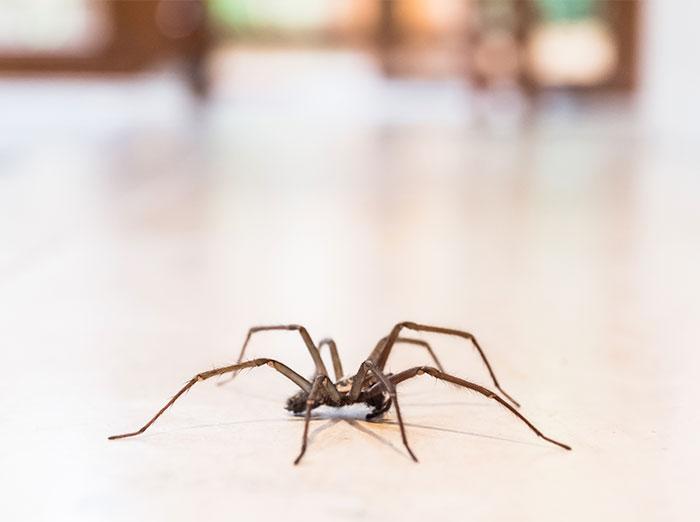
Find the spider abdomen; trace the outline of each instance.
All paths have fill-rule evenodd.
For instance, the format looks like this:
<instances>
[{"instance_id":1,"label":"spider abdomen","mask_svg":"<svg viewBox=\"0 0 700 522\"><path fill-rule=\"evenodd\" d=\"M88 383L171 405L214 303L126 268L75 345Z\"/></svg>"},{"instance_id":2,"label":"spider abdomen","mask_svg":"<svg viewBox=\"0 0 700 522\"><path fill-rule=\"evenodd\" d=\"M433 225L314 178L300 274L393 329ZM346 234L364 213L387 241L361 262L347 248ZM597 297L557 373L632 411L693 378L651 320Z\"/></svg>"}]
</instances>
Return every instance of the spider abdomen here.
<instances>
[{"instance_id":1,"label":"spider abdomen","mask_svg":"<svg viewBox=\"0 0 700 522\"><path fill-rule=\"evenodd\" d=\"M308 393L302 390L287 399L285 409L295 414L300 414L304 412L306 408L306 402L308 398Z\"/></svg>"}]
</instances>

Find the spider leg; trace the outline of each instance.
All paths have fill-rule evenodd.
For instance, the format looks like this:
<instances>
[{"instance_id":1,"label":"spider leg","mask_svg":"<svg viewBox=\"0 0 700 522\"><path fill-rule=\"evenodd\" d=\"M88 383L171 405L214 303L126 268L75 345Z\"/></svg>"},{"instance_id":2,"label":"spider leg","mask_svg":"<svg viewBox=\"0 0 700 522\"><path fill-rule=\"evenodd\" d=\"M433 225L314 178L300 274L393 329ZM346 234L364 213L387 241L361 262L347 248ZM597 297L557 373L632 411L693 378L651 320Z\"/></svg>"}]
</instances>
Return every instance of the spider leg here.
<instances>
[{"instance_id":1,"label":"spider leg","mask_svg":"<svg viewBox=\"0 0 700 522\"><path fill-rule=\"evenodd\" d=\"M296 384L306 392L309 393L311 389L311 383L285 365L275 360L266 358L259 358L241 363L223 367L200 373L196 375L189 381L142 427L138 430L134 432L110 436L108 440L112 440L134 436L142 433L148 429L177 399L198 382L206 380L215 376L231 372L236 372L245 368L252 368L267 365L273 368Z\"/></svg>"},{"instance_id":2,"label":"spider leg","mask_svg":"<svg viewBox=\"0 0 700 522\"><path fill-rule=\"evenodd\" d=\"M433 351L429 343L421 339L401 337L397 337L395 340L395 344L403 343L404 344L411 344L419 346L424 348L427 350L435 364L441 371L445 371L442 366L437 357ZM388 340L389 336L381 338L377 346L384 343ZM388 354L387 357L388 360Z\"/></svg>"},{"instance_id":3,"label":"spider leg","mask_svg":"<svg viewBox=\"0 0 700 522\"><path fill-rule=\"evenodd\" d=\"M300 325L292 324L290 325L282 325L260 326L252 327L249 329L237 360L237 363L241 363L245 354L246 349L253 334L260 332L280 330L291 331L298 331L314 362L317 375L328 375L327 371L319 353L319 349L315 346L306 328ZM236 374L234 372L228 380L217 383L219 386L227 383L234 379Z\"/></svg>"},{"instance_id":4,"label":"spider leg","mask_svg":"<svg viewBox=\"0 0 700 522\"><path fill-rule=\"evenodd\" d=\"M341 361L338 353L336 344L333 339L327 338L320 341L318 345L319 354L322 349L324 345L328 345L331 355L335 376L338 381L343 378L344 374Z\"/></svg>"},{"instance_id":5,"label":"spider leg","mask_svg":"<svg viewBox=\"0 0 700 522\"><path fill-rule=\"evenodd\" d=\"M406 370L390 377L393 384L397 384L404 381L423 374L428 374L434 377L471 390L496 401L527 425L536 435L551 443L561 447L567 450L571 450L571 447L546 436L540 431L525 417L493 391L468 381L464 380L441 371L435 368L425 366L421 366Z\"/></svg>"},{"instance_id":6,"label":"spider leg","mask_svg":"<svg viewBox=\"0 0 700 522\"><path fill-rule=\"evenodd\" d=\"M376 346L368 359L374 361L382 370L385 366L389 355L403 328L421 332L436 333L460 337L470 341L477 350L490 375L494 385L516 408L521 405L501 388L493 370L483 350L476 339L471 333L464 331L409 322L402 322L395 325L390 334L385 344Z\"/></svg>"},{"instance_id":7,"label":"spider leg","mask_svg":"<svg viewBox=\"0 0 700 522\"><path fill-rule=\"evenodd\" d=\"M319 375L314 380L310 391L306 401L306 407L304 427L301 450L294 462L295 466L298 464L305 453L307 445L309 424L310 424L311 412L314 407L316 400L322 389L322 383L329 379L325 376Z\"/></svg>"},{"instance_id":8,"label":"spider leg","mask_svg":"<svg viewBox=\"0 0 700 522\"><path fill-rule=\"evenodd\" d=\"M354 402L359 397L368 373L372 372L379 382L377 384L385 389L394 405L403 443L412 459L416 462L419 462L408 443L407 438L394 383L389 377L385 375L373 360L367 360L361 366L357 373L353 378L353 382L350 394L350 400Z\"/></svg>"}]
</instances>

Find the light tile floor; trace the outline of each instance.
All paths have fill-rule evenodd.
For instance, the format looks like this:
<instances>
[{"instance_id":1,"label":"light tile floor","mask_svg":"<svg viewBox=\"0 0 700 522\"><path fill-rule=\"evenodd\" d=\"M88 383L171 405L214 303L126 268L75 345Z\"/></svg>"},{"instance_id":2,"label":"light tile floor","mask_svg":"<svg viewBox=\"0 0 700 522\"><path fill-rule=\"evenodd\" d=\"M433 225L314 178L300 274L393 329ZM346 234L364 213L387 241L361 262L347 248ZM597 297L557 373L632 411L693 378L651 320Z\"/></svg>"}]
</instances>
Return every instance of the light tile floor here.
<instances>
[{"instance_id":1,"label":"light tile floor","mask_svg":"<svg viewBox=\"0 0 700 522\"><path fill-rule=\"evenodd\" d=\"M139 117L140 90L71 86L57 100L76 104L76 113L5 134L0 145L0 487L2 520L316 520L690 520L698 509L693 461L697 461L698 315L700 308L700 162L698 152L682 145L661 147L635 130L628 111L544 115L530 130L501 132L439 121L364 121L248 113L237 121L235 109L187 107L177 118L161 106L180 108L180 93L160 100L156 117ZM141 438L108 443L107 435L138 427L195 372L231 362L249 325L285 322L306 323L315 339L333 334L350 372L399 319L468 328L480 338L504 387L523 403L523 412L547 433L574 446L570 454L543 442L492 403L424 378L400 389L410 440L422 463L414 465L403 451L392 412L385 423L367 423L353 415L313 420L310 449L300 467L291 466L299 446L302 424L281 408L292 387L264 369L243 375L227 387L200 384ZM458 341L430 336L448 369L486 385L489 380L474 353ZM250 355L271 354L307 374L312 368L297 338L273 334L255 339ZM125 95L134 99L135 114L93 123L80 89L105 103ZM390 361L393 370L428 360L409 347ZM64 118L78 123L57 133Z\"/></svg>"}]
</instances>

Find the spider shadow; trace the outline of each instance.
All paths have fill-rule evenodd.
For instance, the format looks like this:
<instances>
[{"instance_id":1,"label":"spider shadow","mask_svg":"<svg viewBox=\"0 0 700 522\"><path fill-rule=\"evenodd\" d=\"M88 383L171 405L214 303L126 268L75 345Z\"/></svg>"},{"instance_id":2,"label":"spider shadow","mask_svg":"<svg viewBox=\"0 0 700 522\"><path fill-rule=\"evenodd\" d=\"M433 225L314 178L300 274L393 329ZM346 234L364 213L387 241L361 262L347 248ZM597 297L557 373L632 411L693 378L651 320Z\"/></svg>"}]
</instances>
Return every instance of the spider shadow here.
<instances>
[{"instance_id":1,"label":"spider shadow","mask_svg":"<svg viewBox=\"0 0 700 522\"><path fill-rule=\"evenodd\" d=\"M362 419L357 419L345 416L341 417L322 416L318 416L314 419L312 416L312 420L327 420L327 422L311 431L310 430L308 443L311 444L318 434L342 422L346 423L353 428L363 434L372 438L401 456L410 460L410 458L403 449L398 447L388 439L382 436L362 425ZM303 418L299 419L289 419L292 421L303 422Z\"/></svg>"},{"instance_id":2,"label":"spider shadow","mask_svg":"<svg viewBox=\"0 0 700 522\"><path fill-rule=\"evenodd\" d=\"M461 435L513 443L518 444L532 446L541 446L541 444L503 437L470 431L460 430L452 428L443 427L404 422L404 426L407 428L414 428ZM377 419L379 420L368 421L373 424L380 424L396 426L398 427L398 423L396 420L386 419Z\"/></svg>"},{"instance_id":3,"label":"spider shadow","mask_svg":"<svg viewBox=\"0 0 700 522\"><path fill-rule=\"evenodd\" d=\"M410 460L409 456L402 445L398 446L386 437L370 428L381 426L398 428L398 421L390 418L366 419L366 411L353 410L352 407L343 409L322 407L313 411L310 419L312 423L319 421L328 421L323 424L310 430L308 441L310 445L319 434L342 422L346 423L354 429L363 434L374 439L401 456ZM199 424L151 433L142 434L141 438L146 439L165 433L172 433L207 428L233 426L244 424L261 424L286 422L303 424L305 419L303 415L292 415L286 418L272 418L239 420L204 424ZM537 442L530 442L504 437L444 427L421 424L409 422L404 422L405 428L413 428L500 441L532 446L538 446ZM471 406L473 404L461 402L456 404ZM456 403L446 403L452 405Z\"/></svg>"},{"instance_id":4,"label":"spider shadow","mask_svg":"<svg viewBox=\"0 0 700 522\"><path fill-rule=\"evenodd\" d=\"M358 431L378 441L398 454L410 459L402 445L398 446L369 427L386 426L398 427L398 421L394 419L381 418L369 420L365 418L365 414L349 413L331 408L327 409L313 411L311 421L327 420L329 422L309 432L309 443L313 442L316 435L343 421ZM535 442L529 442L511 438L444 427L413 423L404 421L404 427L413 428L480 438L531 446L540 446ZM287 420L291 422L304 422L304 415L296 415ZM461 405L472 405L469 403L457 403Z\"/></svg>"}]
</instances>

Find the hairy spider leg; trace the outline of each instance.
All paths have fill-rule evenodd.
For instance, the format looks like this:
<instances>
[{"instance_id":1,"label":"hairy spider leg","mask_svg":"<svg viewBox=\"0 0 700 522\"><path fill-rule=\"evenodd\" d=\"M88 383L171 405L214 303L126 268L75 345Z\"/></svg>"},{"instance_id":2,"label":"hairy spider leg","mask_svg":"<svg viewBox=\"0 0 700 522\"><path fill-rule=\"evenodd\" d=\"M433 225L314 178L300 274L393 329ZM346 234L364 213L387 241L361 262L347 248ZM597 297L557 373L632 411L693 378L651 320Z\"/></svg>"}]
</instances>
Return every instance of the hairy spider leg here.
<instances>
[{"instance_id":1,"label":"hairy spider leg","mask_svg":"<svg viewBox=\"0 0 700 522\"><path fill-rule=\"evenodd\" d=\"M377 379L379 383L386 391L389 395L395 409L403 443L411 458L416 462L419 462L408 443L404 425L394 383L381 370L373 360L366 360L360 367L357 373L353 378L353 382L350 392L350 400L355 403L360 395L364 387L364 383L370 371Z\"/></svg>"},{"instance_id":2,"label":"hairy spider leg","mask_svg":"<svg viewBox=\"0 0 700 522\"><path fill-rule=\"evenodd\" d=\"M419 324L411 322L402 322L395 325L390 334L386 342L382 345L377 345L370 355L369 359L375 362L379 368L384 369L389 355L400 333L403 328L421 332L436 333L447 335L460 337L470 341L477 350L489 373L495 387L516 407L520 407L520 404L501 388L493 370L483 350L474 335L465 331L447 328Z\"/></svg>"},{"instance_id":3,"label":"hairy spider leg","mask_svg":"<svg viewBox=\"0 0 700 522\"><path fill-rule=\"evenodd\" d=\"M540 431L526 418L513 407L505 401L496 393L486 388L476 384L451 375L434 368L425 366L421 366L406 370L391 376L390 379L394 385L423 374L428 374L438 379L443 380L462 387L467 388L497 402L508 410L523 422L538 436L551 443L561 447L567 450L571 450L571 447L546 436Z\"/></svg>"},{"instance_id":4,"label":"hairy spider leg","mask_svg":"<svg viewBox=\"0 0 700 522\"><path fill-rule=\"evenodd\" d=\"M246 349L253 334L261 332L282 330L287 331L297 331L300 335L310 354L314 362L316 375L328 375L326 368L320 356L318 348L314 344L306 328L300 325L295 324L281 325L259 326L251 327L248 331L239 356L236 363L241 363L245 354ZM234 372L229 379L218 383L219 387L233 380L236 374Z\"/></svg>"},{"instance_id":5,"label":"hairy spider leg","mask_svg":"<svg viewBox=\"0 0 700 522\"><path fill-rule=\"evenodd\" d=\"M107 437L112 440L134 436L142 433L148 429L176 400L199 381L203 381L216 376L231 372L236 372L242 369L260 367L258 366L268 365L289 379L300 387L304 392L310 393L312 387L311 383L285 365L275 360L267 358L260 358L241 363L223 367L203 372L196 375L189 381L142 427L138 431Z\"/></svg>"},{"instance_id":6,"label":"hairy spider leg","mask_svg":"<svg viewBox=\"0 0 700 522\"><path fill-rule=\"evenodd\" d=\"M397 337L395 340L395 344L400 344L400 343L416 345L424 348L427 350L436 366L442 371L444 371L442 366L437 357L433 351L429 343L421 339L401 337ZM390 336L385 336L378 342L377 347L381 344L386 343L389 337ZM375 350L377 349L375 346ZM387 357L388 360L388 354Z\"/></svg>"},{"instance_id":7,"label":"hairy spider leg","mask_svg":"<svg viewBox=\"0 0 700 522\"><path fill-rule=\"evenodd\" d=\"M319 354L324 346L327 345L330 351L335 374L337 382L343 378L344 374L342 364L340 357L338 353L337 346L333 339L329 338L325 338L319 342L318 347Z\"/></svg>"},{"instance_id":8,"label":"hairy spider leg","mask_svg":"<svg viewBox=\"0 0 700 522\"><path fill-rule=\"evenodd\" d=\"M318 343L318 349L320 353L324 346L328 346L330 351L336 379L338 382L344 377L344 373L340 357L337 350L337 346L333 339L329 338L325 338ZM422 339L399 337L394 341L398 344L400 343L416 345L425 348L428 352L438 368L443 370L443 368L437 357L428 343ZM379 343L385 343L389 336L380 339Z\"/></svg>"},{"instance_id":9,"label":"hairy spider leg","mask_svg":"<svg viewBox=\"0 0 700 522\"><path fill-rule=\"evenodd\" d=\"M316 400L322 389L322 384L324 381L328 381L328 377L320 375L314 378L311 390L307 398L302 443L300 453L294 461L295 466L299 463L306 451L309 427L311 415L311 412L314 407Z\"/></svg>"}]
</instances>

